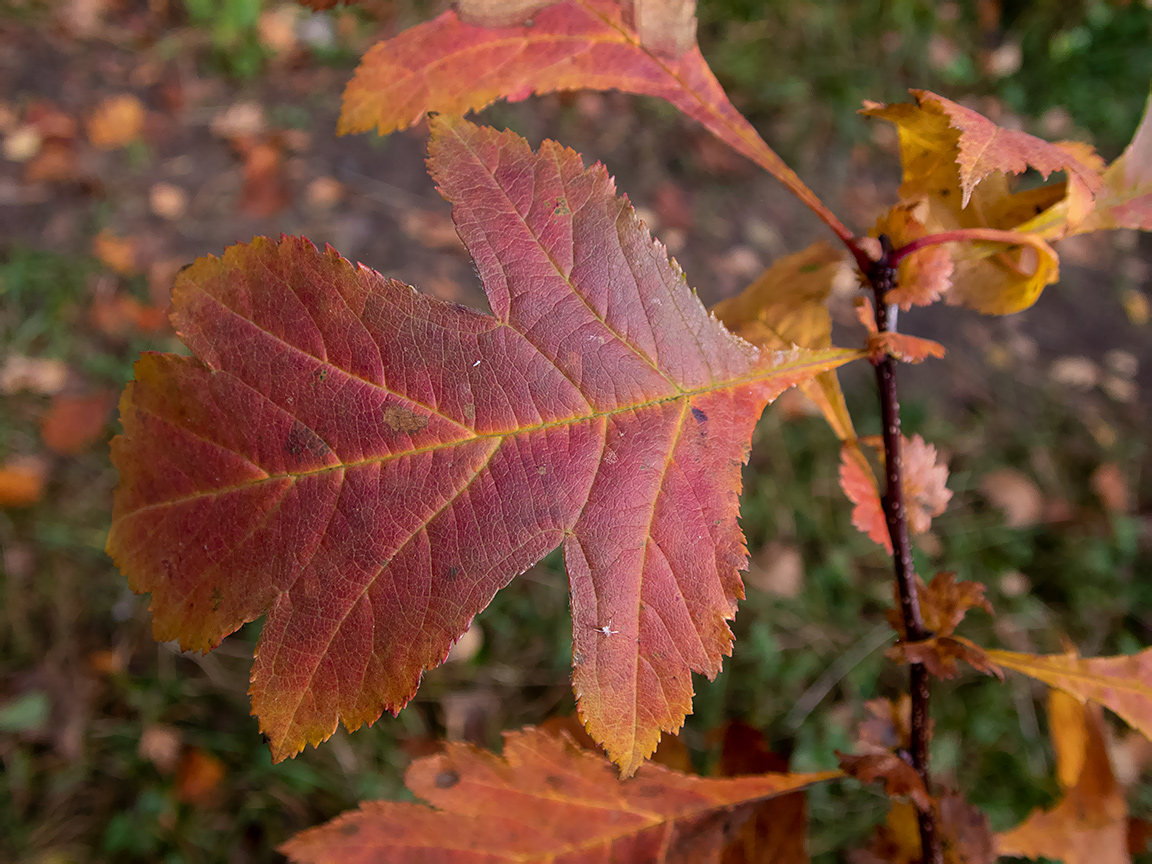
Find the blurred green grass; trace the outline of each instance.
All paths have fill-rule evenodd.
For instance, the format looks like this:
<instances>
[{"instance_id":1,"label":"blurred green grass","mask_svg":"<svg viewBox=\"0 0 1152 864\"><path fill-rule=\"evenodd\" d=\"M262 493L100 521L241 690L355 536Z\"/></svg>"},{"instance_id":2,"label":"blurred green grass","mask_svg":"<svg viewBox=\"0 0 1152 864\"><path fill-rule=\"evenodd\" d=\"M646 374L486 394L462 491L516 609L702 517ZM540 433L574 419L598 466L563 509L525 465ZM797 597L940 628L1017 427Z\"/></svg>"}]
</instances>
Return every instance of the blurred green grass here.
<instances>
[{"instance_id":1,"label":"blurred green grass","mask_svg":"<svg viewBox=\"0 0 1152 864\"><path fill-rule=\"evenodd\" d=\"M402 772L411 755L451 724L445 707L455 694L495 694L486 735L572 710L566 578L556 554L505 589L478 619L485 643L475 657L429 674L416 701L399 715L273 766L247 709L246 682L258 625L248 626L208 657L191 657L151 641L146 599L132 596L102 550L114 480L103 441L76 457L56 459L47 496L33 507L0 511L4 621L0 649L0 859L26 861L273 861L275 844L370 797L403 798ZM1147 477L1146 430L1119 411L1108 419L1117 439L1103 446L1068 396L989 370L997 398L948 413L928 402L906 404L906 432L918 432L951 455L953 506L934 524L939 550L916 553L922 574L946 568L988 584L997 618L973 613L960 632L983 643L1003 644L1006 635L1045 650L1059 650L1062 634L1091 653L1132 652L1150 643L1152 560L1145 516L1106 514L1090 489L1090 473L1105 460L1119 463L1131 477ZM945 22L934 3L801 4L766 8L750 0L711 0L700 7L701 44L737 103L793 143L858 135L854 112L861 98L901 99L907 86L997 96L1030 119L1057 105L1114 151L1134 127L1152 72L1146 47L1152 12L1140 3L1004 4L1004 39L1017 39L1023 55L1019 73L993 81L972 61L985 38L967 3ZM750 588L737 620L735 653L715 683L699 681L696 707L683 736L702 769L715 757L708 733L729 718L742 718L766 730L800 770L832 766L834 749L849 750L863 700L902 692L905 675L883 659L884 611L890 603L889 561L850 526L850 507L836 488L837 444L820 420L787 420L771 409L759 426L746 479L742 521L754 559L769 542L782 540L800 549L805 575L796 597L775 596ZM1039 689L1016 677L1003 684L970 674L935 687L935 769L988 811L996 828L1006 827L1056 795ZM94 261L7 247L0 262L0 344L6 353L61 359L91 383L121 388L140 349L173 349L171 339L109 339L85 323ZM1010 530L978 494L981 477L1006 465L1034 475L1036 452L1046 453L1074 515L1072 522ZM876 791L840 784L811 791L812 847L819 860L835 861L881 817L887 802ZM180 801L177 774L139 746L147 731L172 731L181 748L211 754L223 768L223 779L208 803ZM40 451L38 425L47 397L22 393L0 395L0 458ZM259 76L264 60L219 38L214 47L239 58L229 74ZM853 411L864 433L877 430L874 401L866 388L852 393ZM929 63L931 37L946 37L957 49L952 63ZM1152 789L1142 782L1130 794L1145 815ZM1024 574L1031 589L1020 594L1010 574ZM1145 508L1150 494L1144 479L1135 497Z\"/></svg>"}]
</instances>

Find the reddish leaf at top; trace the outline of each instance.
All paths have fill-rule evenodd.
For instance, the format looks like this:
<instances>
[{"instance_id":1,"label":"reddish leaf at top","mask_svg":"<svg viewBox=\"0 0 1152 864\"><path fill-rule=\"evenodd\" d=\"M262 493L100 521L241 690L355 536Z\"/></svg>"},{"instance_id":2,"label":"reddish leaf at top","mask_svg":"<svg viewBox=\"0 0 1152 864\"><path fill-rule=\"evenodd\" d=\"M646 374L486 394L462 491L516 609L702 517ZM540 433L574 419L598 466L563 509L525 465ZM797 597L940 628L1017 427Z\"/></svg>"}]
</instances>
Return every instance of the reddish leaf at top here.
<instances>
[{"instance_id":1,"label":"reddish leaf at top","mask_svg":"<svg viewBox=\"0 0 1152 864\"><path fill-rule=\"evenodd\" d=\"M737 520L741 466L762 407L790 385L858 356L854 351L763 353L728 333L704 308L600 165L585 170L577 154L549 141L535 154L520 137L441 117L434 124L429 164L482 279L493 316L441 302L294 238L233 247L221 259L203 258L180 275L173 295L174 324L198 359L147 353L120 403L124 433L112 446L120 477L108 547L136 590L151 592L155 635L201 651L267 611L252 675L252 706L278 760L329 737L341 719L351 729L401 708L498 589L562 542L572 594L574 687L587 729L629 775L691 709L693 670L714 676L727 653L747 550Z\"/></svg>"},{"instance_id":2,"label":"reddish leaf at top","mask_svg":"<svg viewBox=\"0 0 1152 864\"><path fill-rule=\"evenodd\" d=\"M341 134L376 129L381 135L413 125L429 111L459 116L481 109L502 98L517 102L530 96L564 90L615 90L664 99L711 131L724 142L777 177L845 241L852 235L766 143L729 100L695 44L675 60L649 45L625 22L620 0L569 0L541 10L530 21L518 26L484 27L464 22L454 9L374 46L366 54L344 94L338 130ZM510 15L481 18L490 21L516 21L525 9L542 4L510 3ZM634 10L645 24L647 2ZM652 34L658 44L668 41L664 35Z\"/></svg>"},{"instance_id":3,"label":"reddish leaf at top","mask_svg":"<svg viewBox=\"0 0 1152 864\"><path fill-rule=\"evenodd\" d=\"M658 864L720 862L726 839L762 801L839 775L839 771L810 774L770 774L725 778L698 778L655 765L646 765L635 779L622 781L601 756L535 730L506 734L503 755L499 757L459 743L448 744L446 752L416 761L408 770L405 783L412 792L432 806L373 801L322 826L301 833L280 848L296 864L357 864L387 860L398 864L470 861L507 862L556 862L646 861Z\"/></svg>"}]
</instances>

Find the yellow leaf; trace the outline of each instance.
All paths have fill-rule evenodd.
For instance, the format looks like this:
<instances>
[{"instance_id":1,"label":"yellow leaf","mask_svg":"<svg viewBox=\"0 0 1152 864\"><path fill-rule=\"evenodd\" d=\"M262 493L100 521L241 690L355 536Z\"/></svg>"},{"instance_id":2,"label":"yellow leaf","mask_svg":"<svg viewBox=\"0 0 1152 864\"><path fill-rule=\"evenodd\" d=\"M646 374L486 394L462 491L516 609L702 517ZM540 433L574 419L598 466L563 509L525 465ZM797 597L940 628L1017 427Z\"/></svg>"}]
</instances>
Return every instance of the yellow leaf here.
<instances>
[{"instance_id":1,"label":"yellow leaf","mask_svg":"<svg viewBox=\"0 0 1152 864\"><path fill-rule=\"evenodd\" d=\"M1000 666L1017 671L1064 691L1082 700L1095 702L1114 712L1135 729L1152 740L1152 647L1137 654L1090 658L1081 658L1075 654L1040 655L994 650L987 651L990 660Z\"/></svg>"},{"instance_id":2,"label":"yellow leaf","mask_svg":"<svg viewBox=\"0 0 1152 864\"><path fill-rule=\"evenodd\" d=\"M842 259L841 253L826 243L819 242L801 251L780 259L767 269L740 294L722 301L712 311L730 330L758 347L779 350L796 345L803 347L830 346L831 321L826 303ZM854 440L855 432L836 374L832 372L820 374L799 388L820 408L830 426L841 440Z\"/></svg>"}]
</instances>

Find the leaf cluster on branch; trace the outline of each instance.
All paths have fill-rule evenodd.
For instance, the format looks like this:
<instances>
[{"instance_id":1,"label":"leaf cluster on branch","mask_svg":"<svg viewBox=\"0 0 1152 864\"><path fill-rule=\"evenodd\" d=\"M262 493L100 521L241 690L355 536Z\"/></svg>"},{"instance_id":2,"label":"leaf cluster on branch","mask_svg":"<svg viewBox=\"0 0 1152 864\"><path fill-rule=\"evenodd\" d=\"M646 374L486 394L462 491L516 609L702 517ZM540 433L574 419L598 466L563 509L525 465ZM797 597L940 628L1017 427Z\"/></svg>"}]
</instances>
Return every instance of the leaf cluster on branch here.
<instances>
[{"instance_id":1,"label":"leaf cluster on branch","mask_svg":"<svg viewBox=\"0 0 1152 864\"><path fill-rule=\"evenodd\" d=\"M430 805L374 803L290 841L284 851L296 861L733 861L762 859L766 800L845 775L762 772L730 779L693 777L643 763L691 710L693 672L715 677L728 654L748 549L737 520L742 467L761 411L786 388L799 386L842 441L841 487L854 505L853 524L896 557L895 659L912 665L912 700L878 706L859 755L841 757L845 774L886 784L894 809L868 853L875 860L991 860L992 853L1053 856L1054 821L1071 851L1117 842L1126 822L1101 751L1097 704L1152 734L1152 678L1147 651L1132 657L1035 656L985 648L953 632L971 606L991 611L981 586L943 573L927 584L913 573L907 540L948 507L947 468L930 443L900 435L894 364L943 356L943 346L895 331L896 311L943 301L998 315L1026 309L1059 274L1055 240L1116 226L1152 230L1152 120L1147 114L1127 151L1108 166L1084 143L1046 143L923 90L908 103L866 105L863 114L896 124L904 172L897 202L866 237L849 230L771 149L728 100L692 39L692 3L601 0L520 3L468 2L369 49L346 91L338 131L388 133L431 118L428 167L480 276L492 315L441 302L300 238L255 239L183 270L173 287L172 322L193 355L143 354L119 405L124 432L112 444L119 479L108 549L137 592L150 592L155 637L206 652L245 623L267 615L252 669L251 704L276 761L403 707L497 591L553 549L562 546L571 594L574 689L581 723L610 760L537 730L509 734L500 758L456 744L411 766L408 787ZM843 250L821 243L779 260L746 289L709 312L603 168L550 140L534 151L522 138L460 119L498 100L571 89L617 90L662 98L781 181L828 226ZM927 769L928 679L955 677L959 659L988 674L1009 668L1046 683L1085 735L1056 745L1079 755L1081 769L1062 775L1064 803L997 837L956 791L935 788ZM879 440L858 438L834 370L857 359L876 366L887 428ZM856 347L833 347L827 302L835 274L849 263L875 295L858 303L864 330ZM1028 170L1065 179L1017 192L1011 178Z\"/></svg>"}]
</instances>

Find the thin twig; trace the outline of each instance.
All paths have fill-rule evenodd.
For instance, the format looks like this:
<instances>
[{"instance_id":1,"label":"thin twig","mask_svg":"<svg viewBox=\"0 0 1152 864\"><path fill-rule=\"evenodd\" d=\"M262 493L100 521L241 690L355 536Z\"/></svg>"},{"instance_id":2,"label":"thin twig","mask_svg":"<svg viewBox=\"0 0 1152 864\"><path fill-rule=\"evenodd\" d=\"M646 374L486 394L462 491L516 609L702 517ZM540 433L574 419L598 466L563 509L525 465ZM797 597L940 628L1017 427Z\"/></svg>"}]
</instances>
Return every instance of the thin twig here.
<instances>
[{"instance_id":1,"label":"thin twig","mask_svg":"<svg viewBox=\"0 0 1152 864\"><path fill-rule=\"evenodd\" d=\"M880 398L885 456L886 489L882 502L892 544L896 578L906 639L918 642L930 635L924 626L919 604L903 492L900 416L894 359L886 356L875 365ZM911 698L911 749L912 763L927 789L931 792L928 749L930 729L929 703L930 693L928 673L922 664L911 664L910 684ZM886 294L896 286L896 271L890 239L881 235L882 256L870 268L867 275L875 295L876 321L879 332L896 332L897 306L886 303ZM919 812L919 827L924 864L942 864L942 854L934 812Z\"/></svg>"}]
</instances>

